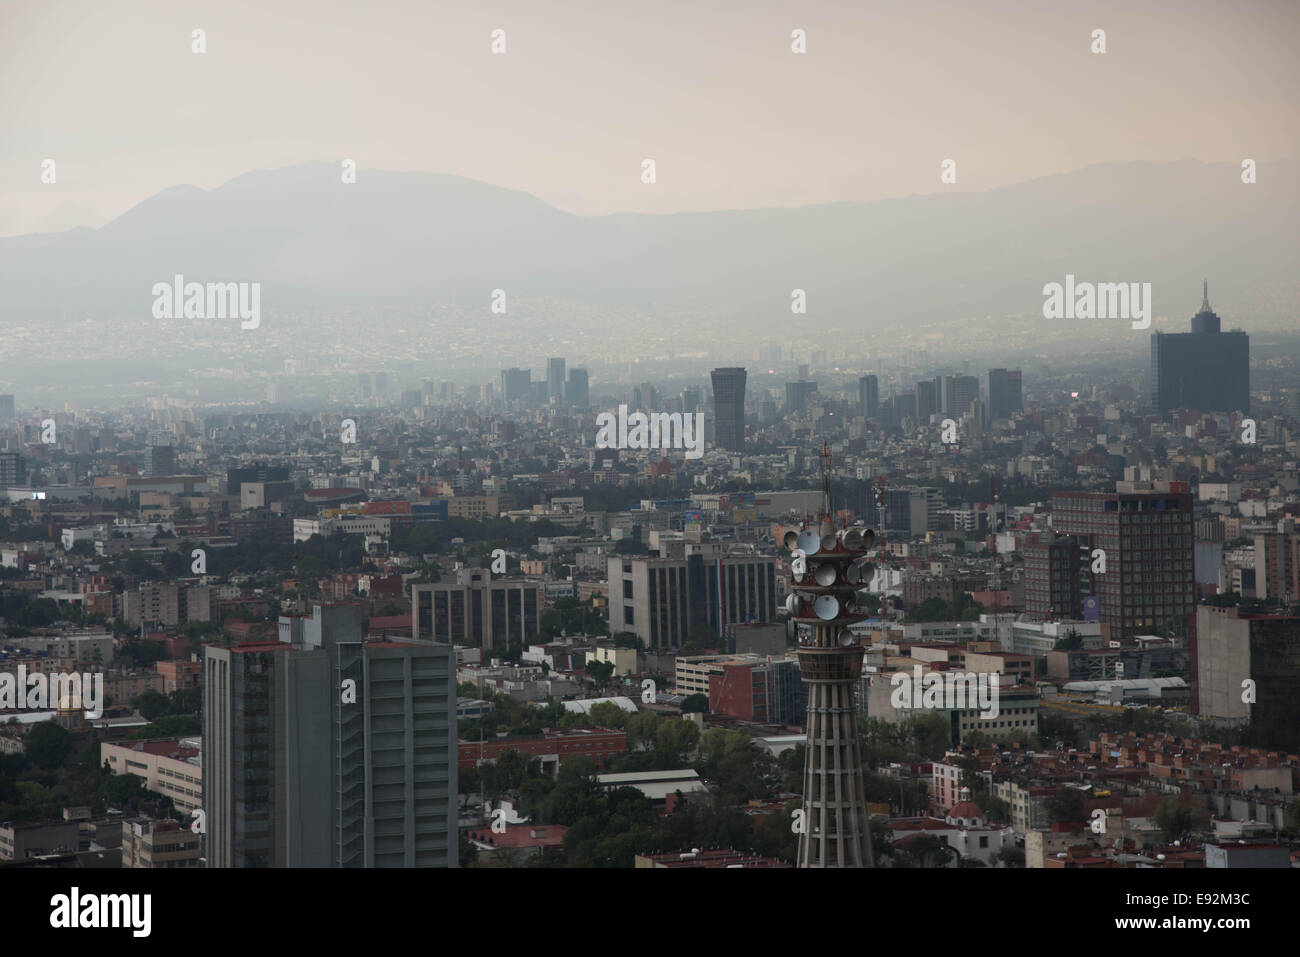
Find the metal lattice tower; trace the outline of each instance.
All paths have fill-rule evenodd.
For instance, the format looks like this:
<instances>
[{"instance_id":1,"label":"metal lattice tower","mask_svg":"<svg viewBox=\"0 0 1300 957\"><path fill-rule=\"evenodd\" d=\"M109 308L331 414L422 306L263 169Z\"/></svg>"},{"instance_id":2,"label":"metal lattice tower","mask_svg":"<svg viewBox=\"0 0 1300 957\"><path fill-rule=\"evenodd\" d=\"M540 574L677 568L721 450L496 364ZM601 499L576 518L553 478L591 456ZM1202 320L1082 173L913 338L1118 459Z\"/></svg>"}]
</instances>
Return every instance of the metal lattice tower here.
<instances>
[{"instance_id":1,"label":"metal lattice tower","mask_svg":"<svg viewBox=\"0 0 1300 957\"><path fill-rule=\"evenodd\" d=\"M812 638L801 643L798 652L802 676L808 687L807 728L804 781L803 828L799 838L799 868L874 867L856 717L855 689L862 672L863 648L847 627L868 617L855 603L859 584L870 580L871 568L860 561L874 544L874 532L860 527L836 530L829 513L829 480L827 476L821 523L787 533L784 544L792 550L792 593L787 606L796 622L811 625ZM823 448L822 459L828 463L829 453Z\"/></svg>"}]
</instances>

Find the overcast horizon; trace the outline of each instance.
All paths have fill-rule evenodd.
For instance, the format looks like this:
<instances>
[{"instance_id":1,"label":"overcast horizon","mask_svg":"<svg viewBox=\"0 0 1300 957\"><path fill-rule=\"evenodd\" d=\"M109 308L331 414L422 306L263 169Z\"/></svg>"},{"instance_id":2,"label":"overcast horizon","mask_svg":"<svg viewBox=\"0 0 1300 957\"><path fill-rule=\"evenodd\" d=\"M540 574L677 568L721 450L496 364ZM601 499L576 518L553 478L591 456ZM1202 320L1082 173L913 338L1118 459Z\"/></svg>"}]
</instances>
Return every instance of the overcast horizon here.
<instances>
[{"instance_id":1,"label":"overcast horizon","mask_svg":"<svg viewBox=\"0 0 1300 957\"><path fill-rule=\"evenodd\" d=\"M1096 3L1083 12L1007 0L973 9L955 2L886 2L864 11L821 0L790 8L771 2L747 4L744 17L670 1L648 11L582 3L505 3L485 11L470 3L282 3L269 11L245 0L185 4L14 0L0 9L0 101L9 135L0 143L0 237L102 226L159 191L184 184L210 190L250 171L354 158L359 169L450 173L535 196L555 208L578 215L712 211L871 201L943 192L979 192L1114 161L1269 162L1295 158L1300 117L1290 95L1300 78L1292 52L1300 13L1293 3L1255 2L1225 10L1212 3ZM940 162L956 160L956 183L940 183ZM1092 30L1106 30L1106 53L1090 52ZM656 183L641 183L641 162L656 160ZM794 29L806 30L806 54L790 51ZM491 53L492 30L505 30L506 53ZM45 159L57 162L57 183L40 181ZM205 29L205 53L191 51L191 30Z\"/></svg>"}]
</instances>

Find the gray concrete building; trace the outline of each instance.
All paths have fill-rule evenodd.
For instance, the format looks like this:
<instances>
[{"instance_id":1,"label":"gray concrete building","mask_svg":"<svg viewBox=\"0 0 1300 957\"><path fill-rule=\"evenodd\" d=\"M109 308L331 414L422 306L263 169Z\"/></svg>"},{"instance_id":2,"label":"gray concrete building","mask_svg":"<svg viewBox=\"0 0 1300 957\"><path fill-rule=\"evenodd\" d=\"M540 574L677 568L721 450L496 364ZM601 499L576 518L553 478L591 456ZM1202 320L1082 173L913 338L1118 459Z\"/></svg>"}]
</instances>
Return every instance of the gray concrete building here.
<instances>
[{"instance_id":1,"label":"gray concrete building","mask_svg":"<svg viewBox=\"0 0 1300 957\"><path fill-rule=\"evenodd\" d=\"M510 644L527 645L537 637L539 616L542 609L542 582L519 579L494 579L488 569L461 569L456 581L412 586L412 635L415 640L472 647L505 649Z\"/></svg>"},{"instance_id":2,"label":"gray concrete building","mask_svg":"<svg viewBox=\"0 0 1300 957\"><path fill-rule=\"evenodd\" d=\"M455 661L450 646L406 641L362 642L360 605L315 605L312 615L280 618L279 640L205 649L204 780L208 867L457 867L455 723Z\"/></svg>"},{"instance_id":3,"label":"gray concrete building","mask_svg":"<svg viewBox=\"0 0 1300 957\"><path fill-rule=\"evenodd\" d=\"M650 650L678 649L687 642L692 627L703 624L724 635L731 624L772 622L776 613L776 558L752 553L726 554L715 544L674 543L682 547L680 556L658 558L611 556L608 560L608 572L611 632L626 631L638 635Z\"/></svg>"}]
</instances>

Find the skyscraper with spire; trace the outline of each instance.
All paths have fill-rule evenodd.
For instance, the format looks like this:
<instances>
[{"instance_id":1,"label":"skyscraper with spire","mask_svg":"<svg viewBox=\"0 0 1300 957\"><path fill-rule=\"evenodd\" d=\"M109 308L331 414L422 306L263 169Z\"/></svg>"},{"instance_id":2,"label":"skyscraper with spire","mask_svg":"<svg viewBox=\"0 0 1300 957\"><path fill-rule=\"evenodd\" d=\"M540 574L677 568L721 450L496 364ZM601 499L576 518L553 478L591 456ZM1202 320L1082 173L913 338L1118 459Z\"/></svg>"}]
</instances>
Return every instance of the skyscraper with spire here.
<instances>
[{"instance_id":1,"label":"skyscraper with spire","mask_svg":"<svg viewBox=\"0 0 1300 957\"><path fill-rule=\"evenodd\" d=\"M861 527L835 528L829 500L829 450L822 448L824 490L821 520L808 523L800 532L788 531L783 544L792 551L792 593L786 605L794 620L812 632L801 640L797 653L808 694L802 826L799 837L798 867L806 868L857 868L874 866L856 716L855 687L862 673L863 649L848 626L869 617L857 601L857 590L871 578L871 569L863 560L874 543L874 532Z\"/></svg>"},{"instance_id":2,"label":"skyscraper with spire","mask_svg":"<svg viewBox=\"0 0 1300 957\"><path fill-rule=\"evenodd\" d=\"M1242 330L1221 331L1221 318L1211 309L1208 297L1208 282L1204 282L1202 308L1191 320L1191 331L1187 333L1153 333L1151 337L1151 404L1154 411L1163 412L1185 408L1203 412L1248 412L1250 400L1249 359L1249 336Z\"/></svg>"}]
</instances>

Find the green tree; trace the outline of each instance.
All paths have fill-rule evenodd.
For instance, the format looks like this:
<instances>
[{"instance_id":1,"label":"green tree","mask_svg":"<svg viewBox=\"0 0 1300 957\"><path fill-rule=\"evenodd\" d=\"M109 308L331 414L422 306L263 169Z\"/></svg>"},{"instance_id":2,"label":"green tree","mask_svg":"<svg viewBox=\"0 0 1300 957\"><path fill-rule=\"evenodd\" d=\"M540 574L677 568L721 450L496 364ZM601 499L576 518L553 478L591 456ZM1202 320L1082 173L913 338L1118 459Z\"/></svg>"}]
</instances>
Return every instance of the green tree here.
<instances>
[{"instance_id":1,"label":"green tree","mask_svg":"<svg viewBox=\"0 0 1300 957\"><path fill-rule=\"evenodd\" d=\"M690 713L707 713L709 710L709 701L708 696L701 693L695 693L685 697L681 705L681 711L683 714Z\"/></svg>"},{"instance_id":2,"label":"green tree","mask_svg":"<svg viewBox=\"0 0 1300 957\"><path fill-rule=\"evenodd\" d=\"M34 766L46 770L53 770L61 767L74 749L73 735L52 720L33 725L24 738L24 747L27 758Z\"/></svg>"},{"instance_id":3,"label":"green tree","mask_svg":"<svg viewBox=\"0 0 1300 957\"><path fill-rule=\"evenodd\" d=\"M587 716L590 723L596 727L609 728L625 728L629 718L629 714L612 702L603 701L592 705Z\"/></svg>"},{"instance_id":4,"label":"green tree","mask_svg":"<svg viewBox=\"0 0 1300 957\"><path fill-rule=\"evenodd\" d=\"M147 689L136 698L134 705L143 717L147 720L152 721L170 712L172 703L168 696L151 689Z\"/></svg>"},{"instance_id":5,"label":"green tree","mask_svg":"<svg viewBox=\"0 0 1300 957\"><path fill-rule=\"evenodd\" d=\"M655 749L677 762L685 761L687 754L695 748L701 739L699 728L693 721L682 719L669 719L661 720L656 730Z\"/></svg>"}]
</instances>

